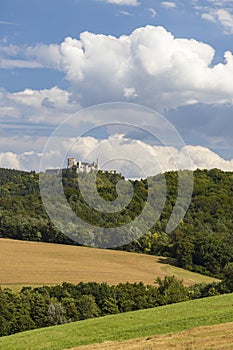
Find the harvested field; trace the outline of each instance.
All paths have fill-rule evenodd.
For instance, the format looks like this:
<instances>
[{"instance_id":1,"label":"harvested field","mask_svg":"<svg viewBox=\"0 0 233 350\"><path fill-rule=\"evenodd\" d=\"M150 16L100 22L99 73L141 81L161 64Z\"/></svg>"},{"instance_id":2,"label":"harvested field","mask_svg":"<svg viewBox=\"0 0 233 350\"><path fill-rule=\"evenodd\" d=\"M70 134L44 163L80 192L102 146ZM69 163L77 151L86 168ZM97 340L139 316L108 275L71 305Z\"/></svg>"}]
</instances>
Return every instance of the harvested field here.
<instances>
[{"instance_id":1,"label":"harvested field","mask_svg":"<svg viewBox=\"0 0 233 350\"><path fill-rule=\"evenodd\" d=\"M50 285L59 284L63 282L78 283L81 281L86 282L94 281L97 282L106 282L110 284L116 284L122 282L138 282L142 281L146 284L153 284L156 277L163 277L170 274L175 275L178 279L183 279L185 285L189 285L201 282L210 282L215 279L191 272L164 263L166 259L159 257L118 251L63 245L22 241L18 241L6 239L0 239L0 264L1 268L0 275L0 285L16 289L29 285L35 286L40 285Z\"/></svg>"}]
</instances>

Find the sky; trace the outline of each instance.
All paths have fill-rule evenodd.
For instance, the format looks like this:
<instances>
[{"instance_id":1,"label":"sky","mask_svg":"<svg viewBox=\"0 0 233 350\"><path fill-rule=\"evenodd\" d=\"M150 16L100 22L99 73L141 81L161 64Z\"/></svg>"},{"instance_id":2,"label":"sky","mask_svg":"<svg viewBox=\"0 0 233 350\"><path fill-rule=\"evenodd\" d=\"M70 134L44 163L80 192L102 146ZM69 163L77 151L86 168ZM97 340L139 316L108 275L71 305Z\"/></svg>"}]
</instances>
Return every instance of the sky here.
<instances>
[{"instance_id":1,"label":"sky","mask_svg":"<svg viewBox=\"0 0 233 350\"><path fill-rule=\"evenodd\" d=\"M110 162L111 158L126 159L131 165L127 167L128 177L133 176L131 171L132 159L135 163L143 161L142 169L148 169L147 175L155 172L178 168L219 168L233 171L233 0L179 0L175 1L141 0L4 0L0 5L0 166L26 170L39 170L42 157L45 168L58 166L67 154L92 161L90 157L98 157L102 163L114 168L116 164ZM158 138L160 123L182 139L178 147L168 131L165 142ZM120 113L115 104L117 112L110 108L106 118L104 109L95 106L108 103L122 103ZM111 123L122 122L122 127L101 127L102 123ZM45 148L51 136L56 139L52 149ZM62 134L55 138L54 131L62 122ZM134 132L123 127L124 122L135 126ZM144 115L141 108L135 105L145 106ZM144 132L138 132L139 125ZM149 134L153 128L153 138ZM163 123L166 119L170 124Z\"/></svg>"}]
</instances>

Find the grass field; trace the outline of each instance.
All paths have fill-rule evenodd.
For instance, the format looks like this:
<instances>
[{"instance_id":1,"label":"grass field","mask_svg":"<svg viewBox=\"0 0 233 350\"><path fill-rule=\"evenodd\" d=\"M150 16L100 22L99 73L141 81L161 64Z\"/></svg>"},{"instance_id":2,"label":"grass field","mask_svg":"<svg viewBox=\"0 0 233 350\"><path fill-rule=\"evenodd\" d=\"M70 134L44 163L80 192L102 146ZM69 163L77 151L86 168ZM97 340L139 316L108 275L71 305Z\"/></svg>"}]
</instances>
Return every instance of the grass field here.
<instances>
[{"instance_id":1,"label":"grass field","mask_svg":"<svg viewBox=\"0 0 233 350\"><path fill-rule=\"evenodd\" d=\"M143 350L166 350L170 349L179 350L225 350L233 349L233 322L210 326L206 326L194 328L190 330L177 333L171 333L167 335L153 336L145 338L140 338L119 342L108 341L100 344L95 344L68 349L71 350Z\"/></svg>"},{"instance_id":2,"label":"grass field","mask_svg":"<svg viewBox=\"0 0 233 350\"><path fill-rule=\"evenodd\" d=\"M30 285L34 286L41 285L49 285L58 284L64 282L77 283L81 281L86 282L94 281L97 282L106 282L110 284L116 284L122 282L138 282L142 281L146 284L153 284L157 276L162 278L169 274L184 280L184 285L190 285L196 283L204 282L209 283L215 279L209 277L187 271L161 262L164 258L140 254L72 246L54 244L31 242L17 241L5 239L0 239L0 285L4 287L9 287L13 289L19 289L23 286Z\"/></svg>"},{"instance_id":3,"label":"grass field","mask_svg":"<svg viewBox=\"0 0 233 350\"><path fill-rule=\"evenodd\" d=\"M216 325L229 322L233 322L233 294L219 296L185 302L149 309L81 321L69 324L30 331L0 338L0 349L9 350L61 350L68 349L90 344L102 343L98 349L105 349L104 346L110 346L106 341L124 341L128 339L141 338L152 338L156 335L169 334L172 341L179 341L181 335L174 336L170 333L176 333L196 327ZM205 338L211 333L210 328L203 330L204 334L196 336ZM218 337L224 336L224 327L220 327L216 333ZM183 332L182 341L189 340ZM127 344L126 349L134 349ZM157 349L152 346L144 349ZM188 346L184 349L193 349ZM147 340L138 340L144 342ZM203 350L205 347L199 347ZM210 346L205 349L211 349ZM228 349L232 349L231 345ZM117 349L124 349L123 347Z\"/></svg>"}]
</instances>

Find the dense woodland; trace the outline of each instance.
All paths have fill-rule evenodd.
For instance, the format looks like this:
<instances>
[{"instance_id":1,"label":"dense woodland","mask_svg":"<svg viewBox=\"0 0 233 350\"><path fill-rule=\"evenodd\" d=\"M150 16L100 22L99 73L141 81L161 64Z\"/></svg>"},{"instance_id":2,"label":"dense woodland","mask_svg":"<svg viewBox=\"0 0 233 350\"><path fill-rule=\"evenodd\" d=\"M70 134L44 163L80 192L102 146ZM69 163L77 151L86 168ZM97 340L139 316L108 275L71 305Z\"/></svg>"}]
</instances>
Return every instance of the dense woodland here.
<instances>
[{"instance_id":1,"label":"dense woodland","mask_svg":"<svg viewBox=\"0 0 233 350\"><path fill-rule=\"evenodd\" d=\"M203 284L190 287L184 287L181 281L177 280L172 276L167 276L163 281L158 277L156 286L147 286L142 283L136 283L132 284L128 283L111 286L105 283L80 283L76 285L65 283L55 286L47 286L35 288L27 287L23 287L20 292L14 292L9 289L0 289L0 336L4 336L26 330L67 323L96 317L149 308L205 297L227 293L233 291L233 266L230 264L226 270L226 279L219 283L214 283L207 285Z\"/></svg>"},{"instance_id":2,"label":"dense woodland","mask_svg":"<svg viewBox=\"0 0 233 350\"><path fill-rule=\"evenodd\" d=\"M166 203L158 221L154 225L145 235L129 244L121 246L119 249L149 254L163 255L172 258L177 265L187 269L222 278L224 266L233 261L233 220L232 216L233 208L233 173L214 170L195 170L194 175L194 187L191 204L184 218L176 229L170 234L165 233L166 226L176 201L177 193L177 172L169 172L165 174L167 185ZM7 238L68 244L78 244L54 227L47 215L41 200L39 188L39 175L34 172L26 172L4 169L0 169L0 237ZM73 171L63 171L63 181L65 195L73 210L85 221L97 227L113 227L128 223L136 217L144 207L147 199L148 184L147 179L131 181L134 188L134 195L129 205L117 214L103 213L90 208L81 195L78 185L78 175ZM118 174L103 173L99 172L97 178L97 188L100 195L107 201L111 201L117 198L116 185L122 177ZM104 246L110 237L100 236L97 242L90 242L87 237L86 245ZM156 189L160 185L158 176L150 179ZM79 235L85 238L85 232L76 227L77 242ZM129 238L134 236L134 232L123 232ZM58 209L62 212L62 208L58 204Z\"/></svg>"}]
</instances>

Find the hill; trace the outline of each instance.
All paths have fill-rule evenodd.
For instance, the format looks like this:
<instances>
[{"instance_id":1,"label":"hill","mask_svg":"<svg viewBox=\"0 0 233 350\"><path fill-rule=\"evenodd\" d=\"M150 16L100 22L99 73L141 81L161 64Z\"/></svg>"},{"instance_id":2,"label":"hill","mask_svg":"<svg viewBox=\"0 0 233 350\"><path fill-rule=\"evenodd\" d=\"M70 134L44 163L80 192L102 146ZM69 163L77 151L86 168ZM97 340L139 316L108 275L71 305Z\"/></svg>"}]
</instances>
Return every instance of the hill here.
<instances>
[{"instance_id":1,"label":"hill","mask_svg":"<svg viewBox=\"0 0 233 350\"><path fill-rule=\"evenodd\" d=\"M182 222L173 232L167 234L165 229L176 202L178 185L178 172L169 172L165 174L167 185L167 195L165 205L159 219L145 235L129 244L123 245L117 249L123 250L158 255L168 256L176 259L178 266L194 271L221 278L225 265L233 260L233 200L233 173L214 169L210 170L198 170L194 172L194 187L190 206ZM0 237L5 238L77 245L77 244L53 226L46 213L40 197L39 184L39 175L34 172L29 173L10 170L0 169ZM78 242L81 236L83 245L105 247L113 239L107 235L96 235L95 228L99 227L106 228L114 228L129 223L140 214L146 203L148 191L148 179L131 181L134 188L134 194L129 205L118 213L104 213L90 208L81 195L78 184L78 175L71 171L63 171L63 178L64 192L69 203L75 213L84 221L92 225L91 233L75 225L75 238ZM116 185L120 179L126 182L119 174L100 173L97 178L97 190L104 200L111 201L117 199ZM122 234L129 241L139 237L142 232L136 227L133 232L127 231ZM154 191L160 189L159 176L150 178ZM63 204L58 200L56 209L60 214L64 212ZM51 186L47 188L49 192L53 193L53 178L51 178ZM73 222L64 229L72 228ZM180 211L182 211L182 201L180 201ZM151 215L154 211L150 207Z\"/></svg>"},{"instance_id":2,"label":"hill","mask_svg":"<svg viewBox=\"0 0 233 350\"><path fill-rule=\"evenodd\" d=\"M156 277L164 277L167 275L175 275L178 279L183 279L186 286L203 282L208 283L213 282L213 278L208 277L166 264L166 259L161 257L118 251L113 251L101 249L64 245L40 243L36 242L27 242L5 239L0 239L0 264L1 268L0 275L0 285L9 287L15 289L19 289L23 286L28 285L47 285L56 284L64 282L76 283L81 282L106 282L109 284L116 284L126 282L138 282L142 281L146 284L154 284Z\"/></svg>"},{"instance_id":3,"label":"hill","mask_svg":"<svg viewBox=\"0 0 233 350\"><path fill-rule=\"evenodd\" d=\"M121 341L141 337L148 337L165 334L176 333L196 327L222 324L228 322L233 322L232 308L233 294L218 296L195 300L144 310L126 313L81 321L69 324L30 331L0 338L0 348L7 350L23 350L27 349L40 350L60 350L67 349L89 344L100 343L108 341ZM224 333L220 325L219 331ZM228 333L227 337L229 338L229 324L228 327ZM215 334L218 339L220 334ZM206 335L206 329L202 330ZM105 349L104 346L100 349Z\"/></svg>"}]
</instances>

